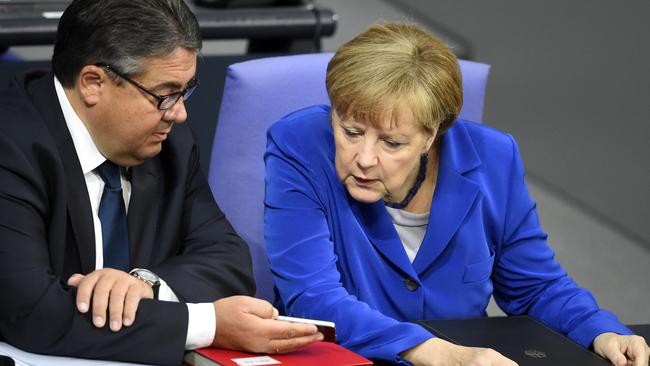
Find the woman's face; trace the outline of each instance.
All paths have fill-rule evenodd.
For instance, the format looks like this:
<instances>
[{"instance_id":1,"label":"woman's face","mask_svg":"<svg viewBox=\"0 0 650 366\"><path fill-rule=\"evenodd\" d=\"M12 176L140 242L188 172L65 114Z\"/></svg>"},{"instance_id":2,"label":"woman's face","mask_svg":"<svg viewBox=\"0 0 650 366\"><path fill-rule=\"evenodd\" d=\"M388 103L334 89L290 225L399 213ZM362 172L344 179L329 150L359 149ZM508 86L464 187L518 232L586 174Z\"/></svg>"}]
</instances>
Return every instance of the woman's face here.
<instances>
[{"instance_id":1,"label":"woman's face","mask_svg":"<svg viewBox=\"0 0 650 366\"><path fill-rule=\"evenodd\" d=\"M435 135L426 131L420 124L416 122L409 107L404 106L398 111L399 119L391 124L391 115L384 116L375 124L349 119L342 120L333 109L332 121L336 151L335 165L338 176L354 199L361 202L370 203L383 199L395 202L401 202L415 182L419 171L420 155L427 152L433 143Z\"/></svg>"}]
</instances>

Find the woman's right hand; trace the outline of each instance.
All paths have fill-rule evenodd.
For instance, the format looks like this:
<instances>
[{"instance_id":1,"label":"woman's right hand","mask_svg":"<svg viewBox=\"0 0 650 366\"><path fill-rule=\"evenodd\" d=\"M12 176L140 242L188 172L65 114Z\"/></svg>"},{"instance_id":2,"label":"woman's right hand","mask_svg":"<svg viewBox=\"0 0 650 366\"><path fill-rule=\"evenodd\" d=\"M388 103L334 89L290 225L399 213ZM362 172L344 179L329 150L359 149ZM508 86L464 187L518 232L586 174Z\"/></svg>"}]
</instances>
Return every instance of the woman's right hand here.
<instances>
[{"instance_id":1,"label":"woman's right hand","mask_svg":"<svg viewBox=\"0 0 650 366\"><path fill-rule=\"evenodd\" d=\"M402 353L400 356L416 366L475 366L517 366L517 363L509 359L492 349L473 347L467 347L454 344L438 338L432 338Z\"/></svg>"}]
</instances>

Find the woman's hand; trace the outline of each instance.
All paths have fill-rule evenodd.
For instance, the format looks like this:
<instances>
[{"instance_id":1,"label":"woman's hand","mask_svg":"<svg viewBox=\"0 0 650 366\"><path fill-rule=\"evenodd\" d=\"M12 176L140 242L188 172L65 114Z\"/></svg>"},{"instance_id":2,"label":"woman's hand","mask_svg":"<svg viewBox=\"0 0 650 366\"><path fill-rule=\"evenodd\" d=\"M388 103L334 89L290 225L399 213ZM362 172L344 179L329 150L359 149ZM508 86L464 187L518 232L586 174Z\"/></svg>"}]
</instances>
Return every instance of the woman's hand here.
<instances>
[{"instance_id":1,"label":"woman's hand","mask_svg":"<svg viewBox=\"0 0 650 366\"><path fill-rule=\"evenodd\" d=\"M402 353L401 357L412 363L416 366L437 366L441 365L458 366L517 366L517 363L509 359L492 349L460 346L446 341L439 338L432 338Z\"/></svg>"},{"instance_id":2,"label":"woman's hand","mask_svg":"<svg viewBox=\"0 0 650 366\"><path fill-rule=\"evenodd\" d=\"M635 366L648 366L650 354L650 349L644 338L636 335L621 335L610 332L599 334L594 340L593 344L595 352L610 361L614 366L624 366L628 365Z\"/></svg>"}]
</instances>

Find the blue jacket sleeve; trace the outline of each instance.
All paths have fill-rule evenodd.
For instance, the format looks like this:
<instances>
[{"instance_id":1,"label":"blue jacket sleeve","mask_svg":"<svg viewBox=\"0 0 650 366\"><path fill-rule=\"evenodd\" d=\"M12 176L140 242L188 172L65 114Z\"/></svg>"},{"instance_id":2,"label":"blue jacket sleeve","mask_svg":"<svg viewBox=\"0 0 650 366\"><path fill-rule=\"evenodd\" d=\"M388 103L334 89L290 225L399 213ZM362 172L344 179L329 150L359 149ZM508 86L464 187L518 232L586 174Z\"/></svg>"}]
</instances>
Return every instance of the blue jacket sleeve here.
<instances>
[{"instance_id":1,"label":"blue jacket sleeve","mask_svg":"<svg viewBox=\"0 0 650 366\"><path fill-rule=\"evenodd\" d=\"M611 312L600 309L592 295L586 290L579 287L566 273L554 259L554 253L546 242L547 236L540 227L535 202L530 198L524 178L524 169L515 141L510 137L513 151L508 180L508 191L503 238L497 250L497 258L492 277L494 282L494 297L498 304L506 313L516 315L527 314L536 318L553 328L567 335L573 340L586 347L590 346L594 338L601 333L610 331L622 334L632 334Z\"/></svg>"},{"instance_id":2,"label":"blue jacket sleeve","mask_svg":"<svg viewBox=\"0 0 650 366\"><path fill-rule=\"evenodd\" d=\"M318 185L323 183L316 178L318 167L310 165L304 158L306 154L300 148L299 139L292 139L291 143L286 143L284 135L277 136L273 127L269 133L266 155L265 239L271 268L282 299L289 315L336 322L337 337L342 345L369 358L389 360L399 364L408 364L398 354L430 338L431 334L418 325L407 322L400 322L379 312L349 293L342 285L338 265L364 266L364 263L338 263L331 238L326 207L322 202L328 198L320 195L324 190Z\"/></svg>"}]
</instances>

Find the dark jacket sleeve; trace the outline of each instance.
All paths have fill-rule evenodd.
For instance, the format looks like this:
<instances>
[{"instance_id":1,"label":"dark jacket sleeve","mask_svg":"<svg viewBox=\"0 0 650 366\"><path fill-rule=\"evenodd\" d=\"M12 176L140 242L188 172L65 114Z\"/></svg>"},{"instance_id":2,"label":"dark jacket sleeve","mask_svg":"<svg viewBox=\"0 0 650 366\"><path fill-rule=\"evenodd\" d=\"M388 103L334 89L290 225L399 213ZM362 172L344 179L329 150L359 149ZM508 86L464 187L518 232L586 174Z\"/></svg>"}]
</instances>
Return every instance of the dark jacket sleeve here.
<instances>
[{"instance_id":1,"label":"dark jacket sleeve","mask_svg":"<svg viewBox=\"0 0 650 366\"><path fill-rule=\"evenodd\" d=\"M65 248L66 237L58 237L58 242L51 242L50 225L61 225L52 214L52 206L61 198L51 195L50 187L44 184L46 172L35 169L35 163L26 157L13 141L5 135L0 135L0 293L3 299L0 303L0 334L8 343L30 352L57 355L171 365L178 365L182 360L187 324L187 309L184 304L155 301L141 301L136 322L131 326L113 334L107 327L98 329L93 326L90 316L79 313L75 305L76 290L66 285L66 279L56 274L50 262L51 248Z\"/></svg>"},{"instance_id":2,"label":"dark jacket sleeve","mask_svg":"<svg viewBox=\"0 0 650 366\"><path fill-rule=\"evenodd\" d=\"M5 99L0 105L0 295L0 338L25 351L44 354L166 365L181 365L187 333L188 315L187 306L182 303L148 300L140 301L135 324L113 333L106 327L99 329L92 324L90 315L77 312L75 303L76 291L66 284L69 273L81 271L78 244L70 220L68 207L72 201L88 194L85 190L73 198L68 193L60 148L53 140L35 112L28 112L24 100L18 99L11 108ZM200 173L193 138L185 136L179 144L171 143L165 161L160 158L152 159L157 167L167 167L159 177L165 188L155 217L156 227L151 254L144 263L168 282L183 301L192 302L212 301L233 294L252 294L254 289L247 246L234 232L212 198L206 180ZM189 129L178 128L179 138L189 133ZM174 181L170 180L172 170L176 173Z\"/></svg>"},{"instance_id":3,"label":"dark jacket sleeve","mask_svg":"<svg viewBox=\"0 0 650 366\"><path fill-rule=\"evenodd\" d=\"M165 178L168 192L164 195L183 197L182 204L178 205L180 212L172 215L167 211L173 204L161 208L161 232L168 231L171 226L179 225L178 230L182 236L178 253L169 253L163 261L149 268L163 278L182 301L191 302L211 302L224 297L236 295L254 295L255 287L249 250L247 245L237 234L215 202L206 179L199 167L198 147L194 144L190 129L185 126L175 126L175 143L167 145L161 158L165 167ZM164 241L169 239L162 233L159 240ZM181 183L178 177L187 177ZM173 247L175 243L169 243L166 247ZM178 194L172 191L178 189Z\"/></svg>"}]
</instances>

